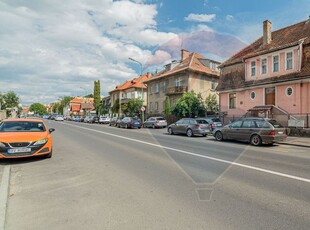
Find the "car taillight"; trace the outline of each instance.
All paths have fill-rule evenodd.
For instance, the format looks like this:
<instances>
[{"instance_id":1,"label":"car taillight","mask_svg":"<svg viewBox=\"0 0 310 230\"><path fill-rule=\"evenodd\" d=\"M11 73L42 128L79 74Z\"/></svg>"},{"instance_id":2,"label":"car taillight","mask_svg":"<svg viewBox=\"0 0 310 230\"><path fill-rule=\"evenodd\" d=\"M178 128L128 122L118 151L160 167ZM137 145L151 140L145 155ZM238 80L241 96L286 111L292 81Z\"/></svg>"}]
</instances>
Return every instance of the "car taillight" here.
<instances>
[{"instance_id":1,"label":"car taillight","mask_svg":"<svg viewBox=\"0 0 310 230\"><path fill-rule=\"evenodd\" d=\"M271 136L275 136L275 130L273 130L267 135Z\"/></svg>"},{"instance_id":2,"label":"car taillight","mask_svg":"<svg viewBox=\"0 0 310 230\"><path fill-rule=\"evenodd\" d=\"M214 128L215 128L215 124L212 124L211 127Z\"/></svg>"},{"instance_id":3,"label":"car taillight","mask_svg":"<svg viewBox=\"0 0 310 230\"><path fill-rule=\"evenodd\" d=\"M195 127L198 128L200 127L200 124L196 124Z\"/></svg>"}]
</instances>

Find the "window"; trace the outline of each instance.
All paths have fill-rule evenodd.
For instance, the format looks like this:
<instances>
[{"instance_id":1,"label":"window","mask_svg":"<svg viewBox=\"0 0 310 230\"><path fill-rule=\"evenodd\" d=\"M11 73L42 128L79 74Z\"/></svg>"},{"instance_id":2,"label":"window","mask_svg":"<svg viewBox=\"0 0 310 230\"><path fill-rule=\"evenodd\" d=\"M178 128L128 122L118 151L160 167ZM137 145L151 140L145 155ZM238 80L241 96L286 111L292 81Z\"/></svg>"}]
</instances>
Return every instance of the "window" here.
<instances>
[{"instance_id":1,"label":"window","mask_svg":"<svg viewBox=\"0 0 310 230\"><path fill-rule=\"evenodd\" d=\"M132 91L131 96L132 99L135 98L135 92L133 92Z\"/></svg>"},{"instance_id":2,"label":"window","mask_svg":"<svg viewBox=\"0 0 310 230\"><path fill-rule=\"evenodd\" d=\"M256 95L256 94L253 90L250 95L250 97L253 101L255 99Z\"/></svg>"},{"instance_id":3,"label":"window","mask_svg":"<svg viewBox=\"0 0 310 230\"><path fill-rule=\"evenodd\" d=\"M242 123L242 121L235 121L237 122L233 122L231 125L232 128L240 128Z\"/></svg>"},{"instance_id":4,"label":"window","mask_svg":"<svg viewBox=\"0 0 310 230\"><path fill-rule=\"evenodd\" d=\"M290 52L286 53L286 69L289 70L293 68L293 52Z\"/></svg>"},{"instance_id":5,"label":"window","mask_svg":"<svg viewBox=\"0 0 310 230\"><path fill-rule=\"evenodd\" d=\"M261 72L262 74L266 74L267 72L267 59L265 58L261 60Z\"/></svg>"},{"instance_id":6,"label":"window","mask_svg":"<svg viewBox=\"0 0 310 230\"><path fill-rule=\"evenodd\" d=\"M273 72L278 72L279 70L279 56L277 55L275 56L273 56Z\"/></svg>"},{"instance_id":7,"label":"window","mask_svg":"<svg viewBox=\"0 0 310 230\"><path fill-rule=\"evenodd\" d=\"M236 107L236 93L233 93L229 94L229 109L235 109Z\"/></svg>"},{"instance_id":8,"label":"window","mask_svg":"<svg viewBox=\"0 0 310 230\"><path fill-rule=\"evenodd\" d=\"M286 90L286 94L287 96L291 96L293 93L293 89L290 87L289 86Z\"/></svg>"},{"instance_id":9,"label":"window","mask_svg":"<svg viewBox=\"0 0 310 230\"><path fill-rule=\"evenodd\" d=\"M165 93L167 89L167 85L166 81L163 81L163 93Z\"/></svg>"},{"instance_id":10,"label":"window","mask_svg":"<svg viewBox=\"0 0 310 230\"><path fill-rule=\"evenodd\" d=\"M175 85L176 87L181 86L183 86L183 82L184 82L181 78L177 78L175 81Z\"/></svg>"},{"instance_id":11,"label":"window","mask_svg":"<svg viewBox=\"0 0 310 230\"><path fill-rule=\"evenodd\" d=\"M216 82L213 78L212 80L211 83L211 89L214 90L215 90L216 86Z\"/></svg>"},{"instance_id":12,"label":"window","mask_svg":"<svg viewBox=\"0 0 310 230\"><path fill-rule=\"evenodd\" d=\"M242 125L242 128L255 128L256 127L254 121L249 120L245 120Z\"/></svg>"},{"instance_id":13,"label":"window","mask_svg":"<svg viewBox=\"0 0 310 230\"><path fill-rule=\"evenodd\" d=\"M158 102L155 102L155 111L158 111Z\"/></svg>"},{"instance_id":14,"label":"window","mask_svg":"<svg viewBox=\"0 0 310 230\"><path fill-rule=\"evenodd\" d=\"M156 83L155 86L155 93L159 93L159 83Z\"/></svg>"},{"instance_id":15,"label":"window","mask_svg":"<svg viewBox=\"0 0 310 230\"><path fill-rule=\"evenodd\" d=\"M251 63L251 76L255 76L256 74L256 63L257 62L253 61Z\"/></svg>"},{"instance_id":16,"label":"window","mask_svg":"<svg viewBox=\"0 0 310 230\"><path fill-rule=\"evenodd\" d=\"M150 88L150 93L153 93L153 85L151 85Z\"/></svg>"},{"instance_id":17,"label":"window","mask_svg":"<svg viewBox=\"0 0 310 230\"><path fill-rule=\"evenodd\" d=\"M153 109L153 106L151 101L149 104L150 111L154 110Z\"/></svg>"}]
</instances>

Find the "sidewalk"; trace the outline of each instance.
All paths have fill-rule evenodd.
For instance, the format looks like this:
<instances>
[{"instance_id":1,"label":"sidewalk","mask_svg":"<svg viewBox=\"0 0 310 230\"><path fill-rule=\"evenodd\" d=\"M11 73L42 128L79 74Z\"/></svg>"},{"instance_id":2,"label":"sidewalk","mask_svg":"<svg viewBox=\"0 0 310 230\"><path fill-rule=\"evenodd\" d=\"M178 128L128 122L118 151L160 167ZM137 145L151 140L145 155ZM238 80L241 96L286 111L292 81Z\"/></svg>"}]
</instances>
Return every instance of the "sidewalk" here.
<instances>
[{"instance_id":1,"label":"sidewalk","mask_svg":"<svg viewBox=\"0 0 310 230\"><path fill-rule=\"evenodd\" d=\"M279 142L279 144L290 145L305 147L309 147L310 149L310 138L308 137L296 137L288 136L286 141L284 142Z\"/></svg>"}]
</instances>

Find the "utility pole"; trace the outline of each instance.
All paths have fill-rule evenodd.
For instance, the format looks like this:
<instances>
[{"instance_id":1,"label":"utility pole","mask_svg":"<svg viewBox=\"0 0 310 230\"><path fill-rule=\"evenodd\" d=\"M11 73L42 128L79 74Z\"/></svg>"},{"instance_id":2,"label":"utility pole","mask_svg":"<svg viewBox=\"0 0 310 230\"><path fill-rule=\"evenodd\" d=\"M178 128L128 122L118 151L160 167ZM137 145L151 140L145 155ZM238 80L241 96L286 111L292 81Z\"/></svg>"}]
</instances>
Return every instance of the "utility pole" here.
<instances>
[{"instance_id":1,"label":"utility pole","mask_svg":"<svg viewBox=\"0 0 310 230\"><path fill-rule=\"evenodd\" d=\"M143 67L142 63L130 57L129 56L129 60L130 60L139 64L140 66L140 76L142 76ZM143 88L143 84L142 82L142 87L141 91L142 95L141 97L142 101L142 108L144 105L144 95ZM142 123L144 123L144 111L141 110L142 119Z\"/></svg>"}]
</instances>

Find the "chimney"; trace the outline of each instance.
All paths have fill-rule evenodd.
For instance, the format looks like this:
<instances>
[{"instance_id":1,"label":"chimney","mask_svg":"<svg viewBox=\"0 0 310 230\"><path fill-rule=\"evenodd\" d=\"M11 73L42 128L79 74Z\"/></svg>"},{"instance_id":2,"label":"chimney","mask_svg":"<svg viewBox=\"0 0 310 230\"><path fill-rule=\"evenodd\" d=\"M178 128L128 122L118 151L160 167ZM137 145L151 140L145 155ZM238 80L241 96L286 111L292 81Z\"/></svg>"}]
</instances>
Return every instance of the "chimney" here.
<instances>
[{"instance_id":1,"label":"chimney","mask_svg":"<svg viewBox=\"0 0 310 230\"><path fill-rule=\"evenodd\" d=\"M188 51L184 49L182 49L181 52L181 61L183 61L187 58L189 57L189 51Z\"/></svg>"},{"instance_id":2,"label":"chimney","mask_svg":"<svg viewBox=\"0 0 310 230\"><path fill-rule=\"evenodd\" d=\"M270 44L272 40L271 33L271 27L272 23L268 20L265 20L263 23L263 45Z\"/></svg>"}]
</instances>

